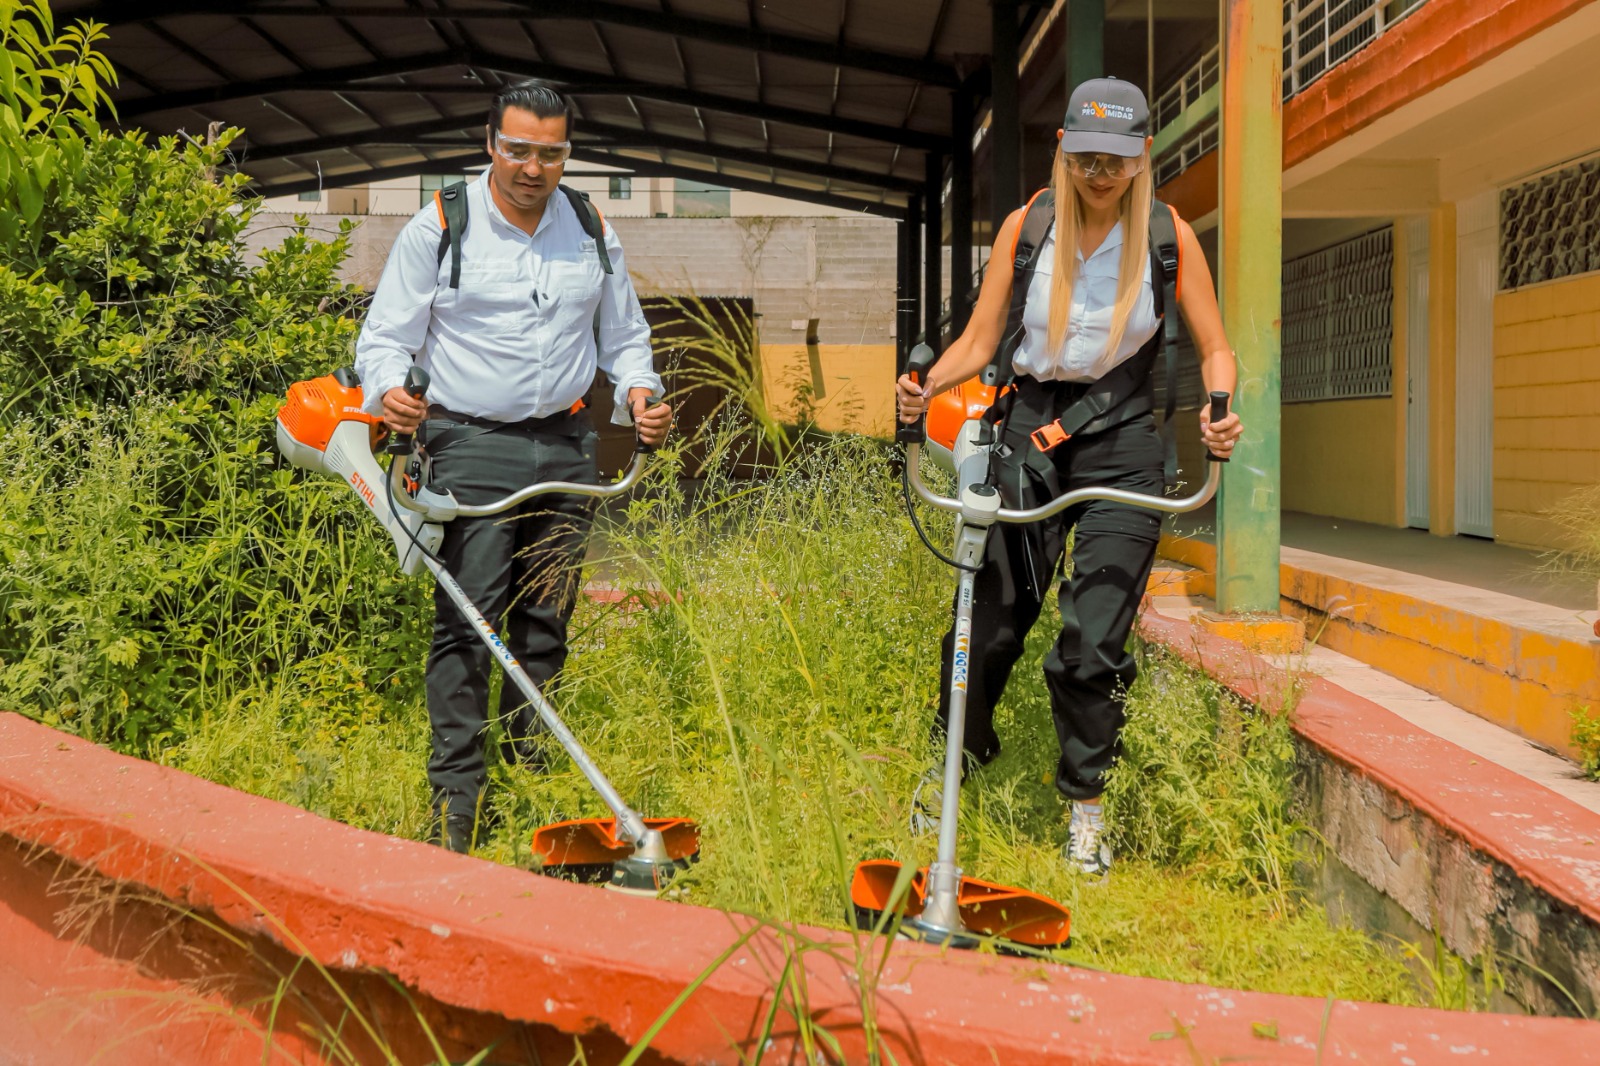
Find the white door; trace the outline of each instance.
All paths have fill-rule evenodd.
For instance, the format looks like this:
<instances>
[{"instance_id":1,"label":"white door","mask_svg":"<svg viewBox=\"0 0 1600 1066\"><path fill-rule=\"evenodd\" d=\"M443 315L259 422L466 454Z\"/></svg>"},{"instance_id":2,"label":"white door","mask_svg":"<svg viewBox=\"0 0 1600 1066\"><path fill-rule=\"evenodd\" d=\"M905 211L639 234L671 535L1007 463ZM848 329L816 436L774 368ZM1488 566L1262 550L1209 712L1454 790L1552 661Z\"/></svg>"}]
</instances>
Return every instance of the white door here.
<instances>
[{"instance_id":1,"label":"white door","mask_svg":"<svg viewBox=\"0 0 1600 1066\"><path fill-rule=\"evenodd\" d=\"M1492 190L1457 204L1457 333L1456 356L1456 528L1459 533L1493 537L1492 479L1493 355L1493 301L1497 286L1498 191Z\"/></svg>"},{"instance_id":2,"label":"white door","mask_svg":"<svg viewBox=\"0 0 1600 1066\"><path fill-rule=\"evenodd\" d=\"M1416 528L1429 529L1428 369L1429 365L1429 294L1430 219L1425 216L1407 222L1406 457L1406 482L1405 491L1406 525Z\"/></svg>"}]
</instances>

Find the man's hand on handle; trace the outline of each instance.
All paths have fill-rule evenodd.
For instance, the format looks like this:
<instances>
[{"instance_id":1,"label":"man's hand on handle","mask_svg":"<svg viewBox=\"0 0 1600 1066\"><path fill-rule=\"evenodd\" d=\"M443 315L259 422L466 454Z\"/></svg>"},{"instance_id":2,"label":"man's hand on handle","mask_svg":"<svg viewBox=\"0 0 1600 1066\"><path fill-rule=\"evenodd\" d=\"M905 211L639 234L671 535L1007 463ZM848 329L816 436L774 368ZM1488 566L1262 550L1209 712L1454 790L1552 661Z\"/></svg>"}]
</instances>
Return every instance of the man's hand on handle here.
<instances>
[{"instance_id":1,"label":"man's hand on handle","mask_svg":"<svg viewBox=\"0 0 1600 1066\"><path fill-rule=\"evenodd\" d=\"M645 444L655 447L664 442L672 422L673 412L672 406L664 402L651 406L647 406L652 393L648 388L635 387L629 390L628 401L639 438Z\"/></svg>"},{"instance_id":2,"label":"man's hand on handle","mask_svg":"<svg viewBox=\"0 0 1600 1066\"><path fill-rule=\"evenodd\" d=\"M425 399L411 397L404 387L394 387L385 393L382 400L384 420L393 431L403 434L414 434L427 414L427 404Z\"/></svg>"}]
</instances>

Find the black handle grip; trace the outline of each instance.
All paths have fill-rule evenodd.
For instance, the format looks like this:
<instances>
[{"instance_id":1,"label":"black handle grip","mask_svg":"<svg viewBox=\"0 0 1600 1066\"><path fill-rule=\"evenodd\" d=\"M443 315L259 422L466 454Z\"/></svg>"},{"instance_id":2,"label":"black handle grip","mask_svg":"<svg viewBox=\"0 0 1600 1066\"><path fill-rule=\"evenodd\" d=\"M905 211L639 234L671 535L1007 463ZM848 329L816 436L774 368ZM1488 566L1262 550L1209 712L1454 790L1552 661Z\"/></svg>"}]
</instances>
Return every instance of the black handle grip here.
<instances>
[{"instance_id":1,"label":"black handle grip","mask_svg":"<svg viewBox=\"0 0 1600 1066\"><path fill-rule=\"evenodd\" d=\"M938 357L929 345L923 343L915 346L909 354L905 372L918 387L926 384L928 374ZM910 424L896 420L896 441L903 444L924 443L926 439L926 411Z\"/></svg>"},{"instance_id":2,"label":"black handle grip","mask_svg":"<svg viewBox=\"0 0 1600 1066\"><path fill-rule=\"evenodd\" d=\"M1209 393L1210 412L1208 421L1214 424L1224 420L1228 417L1230 396L1227 392L1214 391ZM1229 458L1216 455L1208 451L1207 459L1216 462L1228 462Z\"/></svg>"},{"instance_id":3,"label":"black handle grip","mask_svg":"<svg viewBox=\"0 0 1600 1066\"><path fill-rule=\"evenodd\" d=\"M414 365L408 370L403 387L410 396L417 399L423 398L430 384L430 378L426 371ZM413 449L414 434L395 432L391 437L385 449L388 454L395 456L409 455Z\"/></svg>"},{"instance_id":4,"label":"black handle grip","mask_svg":"<svg viewBox=\"0 0 1600 1066\"><path fill-rule=\"evenodd\" d=\"M648 454L656 451L657 446L645 443L636 432L636 454ZM662 396L652 394L645 399L647 409L663 404L664 400Z\"/></svg>"}]
</instances>

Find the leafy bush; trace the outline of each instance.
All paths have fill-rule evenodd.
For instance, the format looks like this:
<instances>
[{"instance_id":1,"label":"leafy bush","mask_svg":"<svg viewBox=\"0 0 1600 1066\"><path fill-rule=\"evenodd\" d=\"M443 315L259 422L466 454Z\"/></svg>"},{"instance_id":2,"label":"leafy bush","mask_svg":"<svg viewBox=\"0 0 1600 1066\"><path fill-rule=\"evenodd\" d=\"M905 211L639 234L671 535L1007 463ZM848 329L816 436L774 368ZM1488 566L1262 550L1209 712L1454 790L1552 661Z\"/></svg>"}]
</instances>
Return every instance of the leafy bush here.
<instances>
[{"instance_id":1,"label":"leafy bush","mask_svg":"<svg viewBox=\"0 0 1600 1066\"><path fill-rule=\"evenodd\" d=\"M1592 779L1600 780L1600 713L1586 706L1572 710L1571 741L1579 753L1581 765L1585 775Z\"/></svg>"},{"instance_id":2,"label":"leafy bush","mask_svg":"<svg viewBox=\"0 0 1600 1066\"><path fill-rule=\"evenodd\" d=\"M93 123L88 104L105 81L92 27L50 38L47 8L13 2L0 8L0 26L28 45L11 54L17 103L66 117L31 126L26 150L53 138L61 165L50 171L52 194L33 212L23 184L0 197L0 233L10 234L0 266L0 431L8 459L0 479L0 697L7 705L127 751L148 755L202 727L213 709L276 694L301 662L342 652L374 672L380 692L404 692L413 709L426 590L400 579L358 505L339 485L290 473L272 449L273 414L285 385L345 363L358 325L348 312L361 294L337 280L348 239L316 243L299 230L250 266L240 244L254 205L240 196L243 177L220 175L230 131L208 145L105 134Z\"/></svg>"}]
</instances>

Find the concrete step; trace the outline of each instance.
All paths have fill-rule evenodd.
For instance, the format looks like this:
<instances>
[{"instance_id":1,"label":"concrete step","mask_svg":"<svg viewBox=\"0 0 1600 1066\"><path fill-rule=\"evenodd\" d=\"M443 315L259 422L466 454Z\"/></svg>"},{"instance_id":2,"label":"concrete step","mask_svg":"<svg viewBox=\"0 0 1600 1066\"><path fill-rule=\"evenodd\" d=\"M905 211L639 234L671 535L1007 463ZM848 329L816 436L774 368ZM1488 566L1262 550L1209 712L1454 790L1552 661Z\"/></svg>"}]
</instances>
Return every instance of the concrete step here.
<instances>
[{"instance_id":1,"label":"concrete step","mask_svg":"<svg viewBox=\"0 0 1600 1066\"><path fill-rule=\"evenodd\" d=\"M1571 741L1571 713L1582 706L1600 710L1600 642L1595 629L1600 612L1576 612L1500 593L1289 547L1281 548L1281 612L1304 620L1308 642L1338 652L1566 756L1577 756ZM1214 596L1215 545L1203 540L1168 536L1162 538L1157 569L1180 563L1201 572L1185 579L1186 595Z\"/></svg>"}]
</instances>

